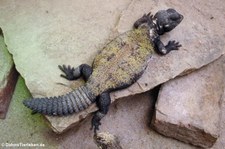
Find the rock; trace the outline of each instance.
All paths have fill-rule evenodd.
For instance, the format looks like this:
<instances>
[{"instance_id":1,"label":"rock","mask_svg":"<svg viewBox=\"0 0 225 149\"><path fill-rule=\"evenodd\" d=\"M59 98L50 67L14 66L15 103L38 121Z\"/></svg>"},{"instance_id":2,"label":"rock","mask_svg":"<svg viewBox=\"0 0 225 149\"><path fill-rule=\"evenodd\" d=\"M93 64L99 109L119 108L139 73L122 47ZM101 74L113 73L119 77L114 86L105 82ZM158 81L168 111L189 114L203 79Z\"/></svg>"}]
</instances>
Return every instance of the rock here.
<instances>
[{"instance_id":1,"label":"rock","mask_svg":"<svg viewBox=\"0 0 225 149\"><path fill-rule=\"evenodd\" d=\"M100 149L122 149L122 148L119 141L117 137L107 132L102 132L100 133L96 133L98 134L94 135L94 138L95 142L99 148Z\"/></svg>"},{"instance_id":2,"label":"rock","mask_svg":"<svg viewBox=\"0 0 225 149\"><path fill-rule=\"evenodd\" d=\"M213 146L219 136L219 127L221 116L221 109L222 97L224 90L224 85L225 81L224 77L225 71L225 57L221 57L220 59L197 71L190 74L186 76L180 77L170 81L164 84L159 93L159 96L156 105L155 115L152 121L152 125L155 130L160 133L166 136L170 137L198 146L205 148L208 148Z\"/></svg>"},{"instance_id":3,"label":"rock","mask_svg":"<svg viewBox=\"0 0 225 149\"><path fill-rule=\"evenodd\" d=\"M219 129L220 129L219 137L216 142L211 149L219 149L224 148L225 144L225 89L224 91L221 104L221 116L220 125Z\"/></svg>"},{"instance_id":4,"label":"rock","mask_svg":"<svg viewBox=\"0 0 225 149\"><path fill-rule=\"evenodd\" d=\"M93 0L88 1L66 0L64 1L51 3L53 1L38 2L34 1L30 2L22 2L0 1L0 23L5 34L5 41L11 54L13 55L14 60L17 69L25 80L27 86L34 97L54 96L63 94L69 91L72 84L64 79L60 78L61 71L56 67L60 64L69 64L76 67L82 63L91 63L98 50L102 47L104 43L108 41L109 36L118 20L120 14L127 6L131 0L115 0L117 1ZM55 128L55 130L60 132L64 130L74 123L80 120L82 116L73 118L69 117L63 118L54 118L46 117ZM60 83L65 84L67 87L58 84Z\"/></svg>"},{"instance_id":5,"label":"rock","mask_svg":"<svg viewBox=\"0 0 225 149\"><path fill-rule=\"evenodd\" d=\"M34 97L43 96L53 96L60 95L70 90L70 88L57 84L62 83L70 87L71 83L60 77L61 72L58 68L58 65L65 64L69 64L76 67L82 63L86 63L91 64L94 56L100 48L108 39L108 37L115 25L122 10L126 7L130 0L126 0L122 1L118 0L114 1L97 0L86 1L70 0L66 0L62 2L43 1L21 2L0 1L1 8L0 13L0 23L5 34L5 42L10 52L13 56L17 69L25 80L27 86ZM99 7L100 4L103 7Z\"/></svg>"},{"instance_id":6,"label":"rock","mask_svg":"<svg viewBox=\"0 0 225 149\"><path fill-rule=\"evenodd\" d=\"M224 28L223 20L220 15L225 9L225 8L221 7L222 3L218 0L214 2L207 1L207 4L197 3L192 8L192 3L185 1L180 1L174 0L167 3L163 1L158 2L145 0L137 1L134 0L129 6L126 11L123 11L121 16L120 21L116 27L118 32L118 33L122 33L132 28L133 22L143 15L143 12L147 13L151 11L153 15L154 13L161 9L166 9L172 7L176 9L179 12L184 15L184 19L181 24L172 31L162 36L162 40L166 43L170 40L177 40L182 44L182 48L178 51L174 51L170 53L165 57L155 56L151 60L147 69L141 78L133 85L127 89L113 93L114 98L118 98L143 92L148 90L179 75L183 75L190 72L200 68L205 65L213 61L223 55L225 51L225 44L222 38L225 37L225 33L221 32L222 28ZM215 8L212 13L210 8L212 6ZM214 19L211 19L212 14L213 13ZM204 23L204 27L200 26ZM201 7L201 10L197 9Z\"/></svg>"},{"instance_id":7,"label":"rock","mask_svg":"<svg viewBox=\"0 0 225 149\"><path fill-rule=\"evenodd\" d=\"M1 28L0 29L0 69L1 67L0 76L0 118L3 119L6 117L7 112L12 96L17 80L18 74L14 66L11 55L8 52L6 45L5 45L3 36Z\"/></svg>"},{"instance_id":8,"label":"rock","mask_svg":"<svg viewBox=\"0 0 225 149\"><path fill-rule=\"evenodd\" d=\"M191 2L174 0L169 2L161 1L149 1L145 0L137 1L133 0L119 1L105 1L101 0L95 1L87 1L78 2L75 0L73 2L67 1L53 3L49 1L43 2L29 2L29 7L25 7L27 2L14 2L12 5L10 1L1 2L0 19L6 38L6 43L11 53L13 54L17 69L25 79L27 85L29 89L34 97L47 96L56 96L67 92L71 89L57 83L62 83L69 87L72 84L59 77L60 73L56 65L65 63L75 66L75 67L82 63L91 63L98 49L112 37L127 30L131 29L133 22L144 14L142 13L152 11L153 14L160 9L164 9L172 6L185 16L184 21L173 31L163 37L163 40L175 39L179 41L183 46L180 51L175 51L164 57L154 55L144 75L133 85L127 89L112 93L111 96L113 100L123 97L147 91L153 87L177 76L199 68L213 61L219 57L224 53L224 43L223 39L224 33L220 31L224 28L223 19L220 12L224 12L223 3L218 0L213 2L197 3L193 7ZM85 111L66 117L46 117L55 132L60 133L75 125L98 108L94 105ZM215 8L212 13L211 7Z\"/></svg>"},{"instance_id":9,"label":"rock","mask_svg":"<svg viewBox=\"0 0 225 149\"><path fill-rule=\"evenodd\" d=\"M133 96L125 97L115 101L110 107L107 116L104 117L101 122L102 124L100 127L100 132L108 132L114 135L119 138L120 144L124 149L164 149L165 147L169 149L196 149L196 147L190 145L176 140L165 137L157 133L151 129L149 129L150 117L153 115L155 102L156 98L152 96L152 92L147 92L139 94ZM82 122L82 127L77 128L73 128L66 132L56 136L60 136L62 140L59 140L61 148L74 148L74 144L76 144L76 148L78 149L82 148L86 149L97 149L97 147L93 140L93 131L90 131L90 122L92 117L87 117L85 121Z\"/></svg>"}]
</instances>

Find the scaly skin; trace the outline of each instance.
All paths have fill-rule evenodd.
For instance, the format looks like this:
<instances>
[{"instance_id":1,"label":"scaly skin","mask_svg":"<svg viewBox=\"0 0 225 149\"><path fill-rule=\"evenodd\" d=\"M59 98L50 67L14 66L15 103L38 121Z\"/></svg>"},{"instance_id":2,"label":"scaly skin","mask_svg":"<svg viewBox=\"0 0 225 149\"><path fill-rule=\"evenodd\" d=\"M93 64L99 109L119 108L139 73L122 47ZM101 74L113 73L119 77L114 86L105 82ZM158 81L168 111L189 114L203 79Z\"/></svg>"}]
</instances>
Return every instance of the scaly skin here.
<instances>
[{"instance_id":1,"label":"scaly skin","mask_svg":"<svg viewBox=\"0 0 225 149\"><path fill-rule=\"evenodd\" d=\"M98 95L109 90L112 90L123 87L128 86L135 82L143 72L147 65L147 62L154 51L154 46L150 39L149 34L149 30L146 28L141 28L139 29L131 30L119 36L106 45L103 49L95 58L93 64L93 72L87 82L87 86L91 91L94 95Z\"/></svg>"}]
</instances>

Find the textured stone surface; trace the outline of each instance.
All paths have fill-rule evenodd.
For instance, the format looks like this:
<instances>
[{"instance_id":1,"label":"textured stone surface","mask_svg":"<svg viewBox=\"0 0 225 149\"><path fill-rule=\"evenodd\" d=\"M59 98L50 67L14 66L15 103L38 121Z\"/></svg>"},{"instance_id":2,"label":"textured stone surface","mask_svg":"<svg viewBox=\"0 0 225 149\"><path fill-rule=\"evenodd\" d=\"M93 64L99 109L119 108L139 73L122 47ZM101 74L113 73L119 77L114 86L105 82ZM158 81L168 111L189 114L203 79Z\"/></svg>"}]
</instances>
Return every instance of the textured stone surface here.
<instances>
[{"instance_id":1,"label":"textured stone surface","mask_svg":"<svg viewBox=\"0 0 225 149\"><path fill-rule=\"evenodd\" d=\"M210 64L205 67L186 76L181 77L170 81L164 84L161 89L159 95L156 105L156 109L154 117L152 121L152 125L155 130L162 134L166 136L172 137L176 139L202 147L212 147L215 142L219 136L219 127L221 116L221 109L222 97L224 90L224 85L225 81L224 77L225 71L225 57L221 57L220 59Z\"/></svg>"},{"instance_id":2,"label":"textured stone surface","mask_svg":"<svg viewBox=\"0 0 225 149\"><path fill-rule=\"evenodd\" d=\"M4 41L3 35L0 28L0 118L4 119L6 116L7 112L11 99L15 86L17 79L18 74L17 73L14 66L11 55L8 53L7 48Z\"/></svg>"},{"instance_id":3,"label":"textured stone surface","mask_svg":"<svg viewBox=\"0 0 225 149\"><path fill-rule=\"evenodd\" d=\"M51 96L60 95L68 91L70 89L56 83L62 83L70 86L70 83L64 79L60 78L61 71L57 68L59 64L69 64L76 67L82 63L91 63L94 57L93 57L101 46L103 44L107 41L110 33L118 19L120 13L128 4L131 0L126 0L122 1L118 0L114 1L106 0L100 0L80 1L76 0L54 1L49 0L45 1L37 1L33 0L29 1L23 0L25 1L2 0L0 3L0 24L5 34L5 41L11 54L12 52L17 69L24 78L27 85L33 96Z\"/></svg>"},{"instance_id":4,"label":"textured stone surface","mask_svg":"<svg viewBox=\"0 0 225 149\"><path fill-rule=\"evenodd\" d=\"M70 89L57 83L63 83L70 87L71 83L64 80L59 77L60 72L56 65L64 63L76 66L82 63L88 63L90 64L97 50L110 38L118 34L130 29L134 21L145 13L151 11L154 13L158 10L173 7L183 14L185 18L181 25L169 34L165 35L163 40L176 39L182 43L183 47L180 51L171 52L169 55L158 59L158 55L153 57L146 72L138 82L129 88L112 94L112 98L114 99L146 91L178 75L191 70L196 69L216 59L223 53L224 45L223 37L224 19L220 14L224 11L223 2L218 0L217 1L193 2L173 0L169 1L149 1L145 0L137 1L133 0L119 1L107 1L103 0L93 1L53 1L28 1L18 2L7 0L0 1L0 23L6 35L6 43L11 53L13 54L17 69L25 79L27 85L33 96L50 96L62 94L69 91ZM55 118L47 117L54 131L61 132L74 125L81 119L85 117L91 112L97 110L94 105L86 111L64 118Z\"/></svg>"},{"instance_id":5,"label":"textured stone surface","mask_svg":"<svg viewBox=\"0 0 225 149\"><path fill-rule=\"evenodd\" d=\"M183 46L178 52L176 51L169 53L169 55L162 57L156 56L152 58L146 71L140 79L133 85L130 88L120 91L114 93L115 98L118 98L138 93L143 92L152 88L155 86L175 77L178 75L184 74L199 68L211 62L222 55L225 51L225 45L222 39L225 37L225 33L220 31L225 27L223 21L225 17L220 15L225 9L224 4L220 0L214 1L205 1L205 3L197 2L190 3L190 2L183 0L180 1L176 0L171 0L167 2L161 1L154 1L144 0L136 1L134 0L122 14L119 22L116 27L119 34L127 30L129 30L132 26L134 21L138 18L143 15L143 12L148 13L150 10L153 14L161 9L174 8L179 12L184 15L184 19L179 26L169 33L162 36L162 40L166 43L170 40L176 40L180 42ZM211 7L216 9L210 9Z\"/></svg>"},{"instance_id":6,"label":"textured stone surface","mask_svg":"<svg viewBox=\"0 0 225 149\"><path fill-rule=\"evenodd\" d=\"M221 109L222 109L221 113L220 128L219 126L220 130L219 133L219 137L216 142L213 146L212 149L220 149L224 148L225 144L225 89L223 95L222 100L222 104L220 105L222 105Z\"/></svg>"},{"instance_id":7,"label":"textured stone surface","mask_svg":"<svg viewBox=\"0 0 225 149\"><path fill-rule=\"evenodd\" d=\"M126 8L130 1L130 0L117 1L103 0L79 1L75 0L55 1L25 1L19 2L4 0L0 2L0 23L5 35L5 40L9 50L12 53L17 69L25 79L26 84L34 97L47 96L53 96L60 95L70 90L70 88L57 83L61 83L65 84L70 87L71 83L59 77L61 72L57 66L60 64L69 64L76 67L82 63L91 63L94 57L94 56L103 44L108 41L109 35L114 27L117 23L121 11ZM75 122L79 121L81 116L73 118L69 117L63 118L47 118L52 124L56 131L62 131Z\"/></svg>"},{"instance_id":8,"label":"textured stone surface","mask_svg":"<svg viewBox=\"0 0 225 149\"><path fill-rule=\"evenodd\" d=\"M101 128L99 132L108 132L113 135L117 136L120 142L120 145L125 149L138 149L136 148L145 149L162 149L166 148L171 149L195 149L195 147L170 138L167 138L157 133L149 128L150 118L153 114L154 99L148 91L147 93L145 93L128 97L116 101L111 105L107 116L103 118ZM59 136L59 141L62 148L74 148L74 144L78 148L97 149L96 145L93 139L93 131L90 131L90 123L91 117L88 117L82 124L82 126L77 129L73 128Z\"/></svg>"}]
</instances>

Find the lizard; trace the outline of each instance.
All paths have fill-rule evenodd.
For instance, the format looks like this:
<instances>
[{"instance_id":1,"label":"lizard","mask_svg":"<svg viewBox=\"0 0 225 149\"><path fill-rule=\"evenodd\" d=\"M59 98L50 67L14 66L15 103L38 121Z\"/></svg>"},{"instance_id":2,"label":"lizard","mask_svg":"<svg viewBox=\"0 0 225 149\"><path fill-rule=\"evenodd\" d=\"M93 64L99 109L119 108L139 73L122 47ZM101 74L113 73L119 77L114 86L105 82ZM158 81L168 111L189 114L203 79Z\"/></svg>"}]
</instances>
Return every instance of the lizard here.
<instances>
[{"instance_id":1,"label":"lizard","mask_svg":"<svg viewBox=\"0 0 225 149\"><path fill-rule=\"evenodd\" d=\"M160 10L153 16L151 13L145 14L135 22L132 29L119 35L104 46L94 59L92 66L86 64L82 64L76 68L69 65L58 65L59 69L63 72L62 77L68 80L75 80L81 77L85 80L85 84L64 95L52 97L36 98L27 99L23 101L23 104L34 112L52 116L66 116L73 113L77 113L84 110L95 102L98 108L97 112L94 113L92 120L92 128L96 134L96 132L101 124L101 119L107 114L111 102L110 95L112 91L125 88L131 85L138 80L143 73L148 64L149 60L154 53L156 53L163 56L174 50L178 50L182 45L174 40L170 41L165 46L160 39L160 36L172 30L183 20L183 16L174 9L170 8L166 10Z\"/></svg>"}]
</instances>

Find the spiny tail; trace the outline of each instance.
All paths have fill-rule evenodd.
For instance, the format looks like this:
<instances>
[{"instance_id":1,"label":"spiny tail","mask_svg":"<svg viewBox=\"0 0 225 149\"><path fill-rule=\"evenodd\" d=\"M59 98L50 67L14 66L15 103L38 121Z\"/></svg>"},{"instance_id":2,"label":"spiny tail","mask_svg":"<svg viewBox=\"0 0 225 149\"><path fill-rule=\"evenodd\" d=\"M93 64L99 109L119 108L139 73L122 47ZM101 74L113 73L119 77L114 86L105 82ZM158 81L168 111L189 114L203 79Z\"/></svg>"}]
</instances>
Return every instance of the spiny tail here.
<instances>
[{"instance_id":1,"label":"spiny tail","mask_svg":"<svg viewBox=\"0 0 225 149\"><path fill-rule=\"evenodd\" d=\"M24 100L23 103L25 106L33 110L33 112L48 115L60 116L65 115L65 116L70 114L79 112L85 109L89 106L94 102L96 97L94 96L86 86L81 86L75 90L65 95L60 96L56 97L44 98L37 98Z\"/></svg>"}]
</instances>

